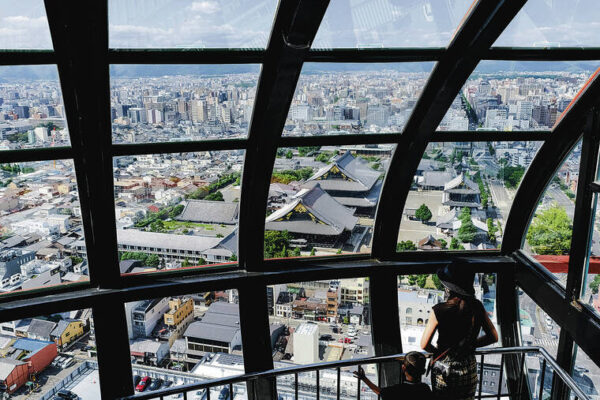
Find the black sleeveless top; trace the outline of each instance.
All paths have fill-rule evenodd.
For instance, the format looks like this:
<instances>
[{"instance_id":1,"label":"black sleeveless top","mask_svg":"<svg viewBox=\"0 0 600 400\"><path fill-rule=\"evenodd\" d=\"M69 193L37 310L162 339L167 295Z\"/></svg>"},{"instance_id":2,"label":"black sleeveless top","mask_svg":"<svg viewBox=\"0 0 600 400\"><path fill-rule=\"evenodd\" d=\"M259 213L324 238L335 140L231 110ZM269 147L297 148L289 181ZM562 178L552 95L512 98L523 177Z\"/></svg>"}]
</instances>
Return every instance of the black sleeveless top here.
<instances>
[{"instance_id":1,"label":"black sleeveless top","mask_svg":"<svg viewBox=\"0 0 600 400\"><path fill-rule=\"evenodd\" d=\"M438 333L437 348L440 353L450 348L455 348L466 336L470 336L468 342L464 344L463 350L474 351L475 347L475 342L482 328L486 311L482 303L476 299L470 299L462 312L459 308L459 303L447 302L437 304L433 308L434 313L438 323Z\"/></svg>"}]
</instances>

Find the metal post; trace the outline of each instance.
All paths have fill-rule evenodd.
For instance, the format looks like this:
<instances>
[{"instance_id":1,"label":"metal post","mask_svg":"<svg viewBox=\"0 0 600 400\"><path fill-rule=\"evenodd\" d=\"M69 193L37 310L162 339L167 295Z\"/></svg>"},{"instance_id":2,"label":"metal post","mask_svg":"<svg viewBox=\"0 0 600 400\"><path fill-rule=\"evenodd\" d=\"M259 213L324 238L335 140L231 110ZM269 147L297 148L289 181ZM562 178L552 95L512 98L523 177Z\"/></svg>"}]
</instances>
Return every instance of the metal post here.
<instances>
[{"instance_id":1,"label":"metal post","mask_svg":"<svg viewBox=\"0 0 600 400\"><path fill-rule=\"evenodd\" d=\"M541 379L540 383L540 387L539 391L538 400L543 400L544 383L545 379L546 367L546 359L544 358L542 362Z\"/></svg>"}]
</instances>

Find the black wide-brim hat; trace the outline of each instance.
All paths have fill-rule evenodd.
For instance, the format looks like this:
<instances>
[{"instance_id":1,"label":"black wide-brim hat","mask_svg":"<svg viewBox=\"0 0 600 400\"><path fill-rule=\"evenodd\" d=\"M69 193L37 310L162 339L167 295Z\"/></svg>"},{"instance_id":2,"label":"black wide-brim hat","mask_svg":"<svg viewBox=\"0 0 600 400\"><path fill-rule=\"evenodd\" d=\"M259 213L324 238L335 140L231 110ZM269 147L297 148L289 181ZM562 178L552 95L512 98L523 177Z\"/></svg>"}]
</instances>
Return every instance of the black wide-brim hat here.
<instances>
[{"instance_id":1,"label":"black wide-brim hat","mask_svg":"<svg viewBox=\"0 0 600 400\"><path fill-rule=\"evenodd\" d=\"M438 269L437 275L443 285L451 291L464 296L474 296L475 292L473 285L475 274L472 268L465 263L452 263Z\"/></svg>"}]
</instances>

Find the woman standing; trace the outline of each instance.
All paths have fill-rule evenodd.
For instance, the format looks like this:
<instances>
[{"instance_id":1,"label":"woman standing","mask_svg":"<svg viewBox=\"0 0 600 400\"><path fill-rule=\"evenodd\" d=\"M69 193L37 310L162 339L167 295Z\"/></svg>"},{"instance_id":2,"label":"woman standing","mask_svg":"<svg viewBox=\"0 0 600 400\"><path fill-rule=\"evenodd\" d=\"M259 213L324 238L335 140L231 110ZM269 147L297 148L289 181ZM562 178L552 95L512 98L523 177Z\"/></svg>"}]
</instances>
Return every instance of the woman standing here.
<instances>
[{"instance_id":1,"label":"woman standing","mask_svg":"<svg viewBox=\"0 0 600 400\"><path fill-rule=\"evenodd\" d=\"M433 353L431 369L432 373L432 385L433 391L437 398L452 399L474 399L477 383L477 366L475 358L475 349L494 343L498 340L497 331L488 316L482 303L473 296L475 292L473 286L474 274L466 264L450 264L436 272L445 287L447 300L434 306L421 341L421 346L424 350ZM436 331L438 332L437 346L433 346L431 342ZM483 328L484 335L478 335Z\"/></svg>"}]
</instances>

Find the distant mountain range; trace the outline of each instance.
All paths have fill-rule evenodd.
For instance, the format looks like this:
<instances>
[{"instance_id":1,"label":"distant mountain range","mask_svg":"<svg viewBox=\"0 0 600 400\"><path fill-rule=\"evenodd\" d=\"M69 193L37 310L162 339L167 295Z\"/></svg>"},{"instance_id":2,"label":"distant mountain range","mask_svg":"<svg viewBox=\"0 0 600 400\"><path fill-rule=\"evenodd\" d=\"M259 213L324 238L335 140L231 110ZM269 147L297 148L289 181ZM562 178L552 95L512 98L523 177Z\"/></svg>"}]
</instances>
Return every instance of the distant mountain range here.
<instances>
[{"instance_id":1,"label":"distant mountain range","mask_svg":"<svg viewBox=\"0 0 600 400\"><path fill-rule=\"evenodd\" d=\"M112 65L110 71L112 77L121 78L150 77L157 77L169 75L215 75L231 73L244 73L253 72L258 74L260 66L255 64L221 65L124 65ZM600 66L599 62L579 61L551 62L492 61L482 61L475 71L483 74L503 72L509 75L513 72L587 72L591 72ZM416 62L414 63L381 63L377 64L365 63L308 63L304 65L303 72L308 73L343 71L358 71L391 70L410 72L430 72L434 67L434 62ZM9 82L17 80L58 79L57 68L51 65L33 66L0 66L0 82Z\"/></svg>"}]
</instances>

